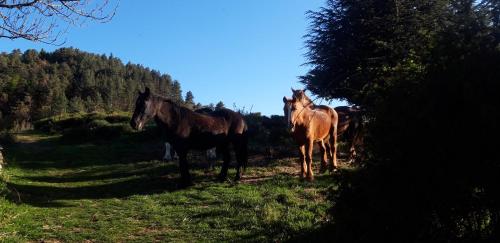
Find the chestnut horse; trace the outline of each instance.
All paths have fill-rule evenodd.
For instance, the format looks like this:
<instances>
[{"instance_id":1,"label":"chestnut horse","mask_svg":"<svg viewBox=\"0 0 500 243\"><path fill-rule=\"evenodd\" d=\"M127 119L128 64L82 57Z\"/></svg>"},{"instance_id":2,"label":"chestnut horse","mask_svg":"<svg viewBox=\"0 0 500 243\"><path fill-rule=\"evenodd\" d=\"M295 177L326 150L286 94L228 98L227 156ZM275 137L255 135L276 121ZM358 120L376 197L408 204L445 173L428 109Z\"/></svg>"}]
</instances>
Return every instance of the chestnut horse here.
<instances>
[{"instance_id":1,"label":"chestnut horse","mask_svg":"<svg viewBox=\"0 0 500 243\"><path fill-rule=\"evenodd\" d=\"M153 119L161 130L165 133L167 142L171 144L179 157L179 164L181 176L181 182L183 186L190 185L191 181L187 159L188 151L192 149L204 150L215 147L223 154L223 163L219 178L222 182L227 177L227 173L230 160L230 152L229 148L231 144L235 152L238 164L235 181L242 177L241 166L246 167L247 161L247 125L241 114L235 112L228 109L219 109L209 114L201 114L179 105L168 99L152 94L147 87L144 93L139 92L134 113L129 124L136 130L141 130L148 120Z\"/></svg>"},{"instance_id":2,"label":"chestnut horse","mask_svg":"<svg viewBox=\"0 0 500 243\"><path fill-rule=\"evenodd\" d=\"M349 151L349 162L354 162L356 155L356 147L362 145L363 141L363 129L362 124L361 109L357 106L338 106L333 109L338 113L338 124L337 135L342 137L348 143ZM318 109L327 111L332 108L322 105L315 105L311 99L305 94L305 90L293 90L293 97L299 100L304 104L312 109Z\"/></svg>"},{"instance_id":3,"label":"chestnut horse","mask_svg":"<svg viewBox=\"0 0 500 243\"><path fill-rule=\"evenodd\" d=\"M304 104L299 100L295 98L289 99L283 96L284 110L292 136L299 147L300 152L301 172L301 178L306 177L306 179L312 181L314 177L312 166L312 159L313 145L316 141L319 144L322 155L322 171L326 170L327 157L330 157L331 161L330 171L337 169L336 152L336 137L338 117L336 113L333 109L327 112L317 109L312 109Z\"/></svg>"}]
</instances>

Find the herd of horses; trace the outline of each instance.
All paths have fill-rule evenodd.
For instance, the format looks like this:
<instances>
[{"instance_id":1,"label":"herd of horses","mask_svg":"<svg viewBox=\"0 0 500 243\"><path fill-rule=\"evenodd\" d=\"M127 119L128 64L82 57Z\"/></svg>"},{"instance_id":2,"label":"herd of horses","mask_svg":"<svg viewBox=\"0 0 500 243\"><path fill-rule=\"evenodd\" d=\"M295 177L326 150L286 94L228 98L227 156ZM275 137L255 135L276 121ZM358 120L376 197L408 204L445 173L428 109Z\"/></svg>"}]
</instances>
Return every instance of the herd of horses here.
<instances>
[{"instance_id":1,"label":"herd of horses","mask_svg":"<svg viewBox=\"0 0 500 243\"><path fill-rule=\"evenodd\" d=\"M187 155L190 150L207 150L207 156L216 154L213 148L223 156L223 163L218 179L222 181L226 181L230 159L230 147L232 147L236 156L237 163L235 180L241 179L242 171L246 168L248 161L248 127L242 115L229 109L223 108L214 110L204 109L193 111L166 98L153 94L147 87L144 92L140 92L135 105L135 109L130 124L135 130L141 130L148 121L153 119L159 127L172 151L178 155L182 186L192 184L187 159ZM299 148L301 167L301 177L310 181L314 179L312 167L312 155L314 143L318 144L321 152L321 165L320 172L324 172L328 169L333 172L337 169L337 138L344 135L349 144L349 156L352 161L356 155L356 145L360 143L362 127L359 107L351 106L336 107L335 109L322 105L316 106L303 90L292 90L292 98L283 97L285 115L290 133Z\"/></svg>"}]
</instances>

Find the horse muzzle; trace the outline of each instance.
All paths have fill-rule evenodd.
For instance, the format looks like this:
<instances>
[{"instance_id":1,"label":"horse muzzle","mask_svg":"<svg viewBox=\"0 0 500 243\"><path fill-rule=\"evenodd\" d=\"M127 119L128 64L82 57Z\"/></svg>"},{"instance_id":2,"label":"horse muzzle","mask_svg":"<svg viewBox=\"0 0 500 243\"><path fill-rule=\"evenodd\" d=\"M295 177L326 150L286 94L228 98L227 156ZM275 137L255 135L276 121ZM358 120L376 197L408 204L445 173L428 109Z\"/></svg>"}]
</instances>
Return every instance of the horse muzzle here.
<instances>
[{"instance_id":1,"label":"horse muzzle","mask_svg":"<svg viewBox=\"0 0 500 243\"><path fill-rule=\"evenodd\" d=\"M142 122L137 122L133 120L131 122L130 120L130 125L134 130L138 130L138 131L142 130L142 129L144 125L144 123Z\"/></svg>"}]
</instances>

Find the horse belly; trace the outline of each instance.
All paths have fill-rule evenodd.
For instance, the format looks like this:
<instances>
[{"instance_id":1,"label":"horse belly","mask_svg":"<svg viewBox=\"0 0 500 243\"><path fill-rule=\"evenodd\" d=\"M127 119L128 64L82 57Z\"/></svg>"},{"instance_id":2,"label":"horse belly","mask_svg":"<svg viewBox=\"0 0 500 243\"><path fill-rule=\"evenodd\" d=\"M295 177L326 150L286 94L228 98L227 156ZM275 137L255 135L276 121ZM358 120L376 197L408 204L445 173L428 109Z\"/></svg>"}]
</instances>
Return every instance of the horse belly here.
<instances>
[{"instance_id":1,"label":"horse belly","mask_svg":"<svg viewBox=\"0 0 500 243\"><path fill-rule=\"evenodd\" d=\"M227 138L226 134L221 134L215 135L211 133L201 133L193 135L189 139L189 147L195 149L209 149L217 146L223 143Z\"/></svg>"},{"instance_id":2,"label":"horse belly","mask_svg":"<svg viewBox=\"0 0 500 243\"><path fill-rule=\"evenodd\" d=\"M312 135L310 136L314 138L314 140L318 141L322 140L326 138L330 135L330 129L331 127L327 125L320 125L322 126L317 126L315 130L314 128L314 134L310 134Z\"/></svg>"}]
</instances>

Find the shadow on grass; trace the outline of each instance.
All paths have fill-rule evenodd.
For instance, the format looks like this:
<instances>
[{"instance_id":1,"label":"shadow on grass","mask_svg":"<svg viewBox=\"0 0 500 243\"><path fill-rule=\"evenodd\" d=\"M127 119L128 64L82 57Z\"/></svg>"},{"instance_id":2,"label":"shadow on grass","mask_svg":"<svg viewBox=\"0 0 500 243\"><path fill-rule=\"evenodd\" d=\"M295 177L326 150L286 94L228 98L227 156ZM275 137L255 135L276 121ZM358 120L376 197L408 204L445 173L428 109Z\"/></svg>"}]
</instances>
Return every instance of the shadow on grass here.
<instances>
[{"instance_id":1,"label":"shadow on grass","mask_svg":"<svg viewBox=\"0 0 500 243\"><path fill-rule=\"evenodd\" d=\"M179 175L177 162L166 163L156 160L162 157L163 144L160 139L148 139L147 134L133 133L111 141L69 145L60 143L59 137L50 137L26 142L22 141L10 147L8 152L9 170L15 171L7 185L13 193L10 198L13 202L30 204L41 207L63 207L68 204L58 201L61 200L120 198L134 195L147 194L152 194L181 189L178 179ZM195 184L203 180L213 180L210 176L193 177ZM194 163L191 168L203 167L204 166Z\"/></svg>"},{"instance_id":2,"label":"shadow on grass","mask_svg":"<svg viewBox=\"0 0 500 243\"><path fill-rule=\"evenodd\" d=\"M85 177L79 177L53 178L52 182L64 182L83 181L94 182L93 179L101 183L80 186L68 186L63 184L57 185L48 185L25 184L12 182L8 182L7 186L14 189L17 195L11 195L11 200L17 203L28 204L39 207L57 207L74 206L69 202L61 202L60 200L98 199L119 198L123 198L135 195L146 195L157 194L165 192L172 192L186 188L181 185L180 187L177 167L171 164L170 165L126 173L110 173L101 177L95 176ZM213 180L213 177L199 176L194 176L193 181L197 188L206 184L205 182ZM103 177L113 180L109 183L102 183ZM46 180L51 177L41 177L40 180Z\"/></svg>"},{"instance_id":3,"label":"shadow on grass","mask_svg":"<svg viewBox=\"0 0 500 243\"><path fill-rule=\"evenodd\" d=\"M163 145L160 139L146 139L143 134L137 133L133 133L111 141L96 141L92 143L74 144L65 144L60 142L60 137L54 137L27 143L19 143L14 145L9 148L6 154L7 160L10 161L10 167L17 167L23 169L43 169L47 168L54 169L73 169L80 167L99 165L124 164L161 158L163 151Z\"/></svg>"}]
</instances>

